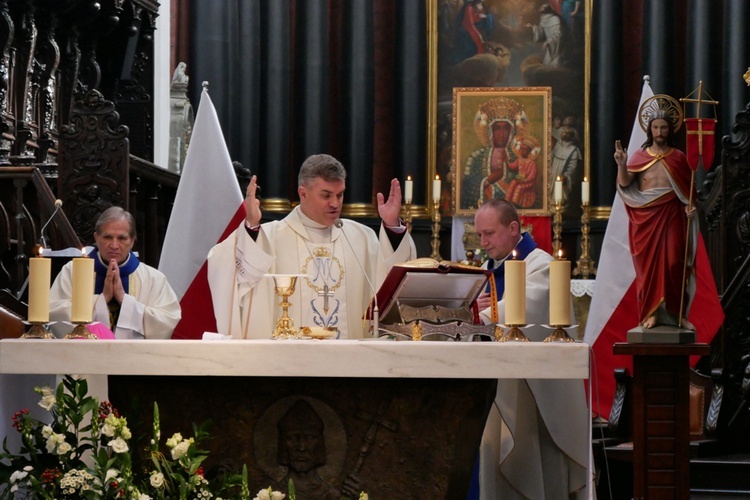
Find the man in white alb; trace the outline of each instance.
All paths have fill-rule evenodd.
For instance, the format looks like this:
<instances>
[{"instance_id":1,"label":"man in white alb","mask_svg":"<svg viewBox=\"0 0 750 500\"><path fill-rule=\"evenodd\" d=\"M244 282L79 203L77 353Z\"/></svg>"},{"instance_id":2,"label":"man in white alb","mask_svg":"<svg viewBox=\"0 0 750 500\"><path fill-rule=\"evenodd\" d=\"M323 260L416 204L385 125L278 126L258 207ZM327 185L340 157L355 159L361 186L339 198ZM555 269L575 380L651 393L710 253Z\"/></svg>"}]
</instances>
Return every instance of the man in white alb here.
<instances>
[{"instance_id":1,"label":"man in white alb","mask_svg":"<svg viewBox=\"0 0 750 500\"><path fill-rule=\"evenodd\" d=\"M96 247L88 256L94 259L95 285L93 304L93 322L100 322L109 327L118 339L169 339L181 316L180 304L165 276L157 270L141 262L132 250L136 237L135 221L130 213L119 207L110 207L101 214L96 223L94 235ZM58 322L51 327L57 336L61 336L70 332L71 327L65 325L62 321L70 321L72 292L72 263L68 262L62 269L55 280L50 291L50 319Z\"/></svg>"},{"instance_id":2,"label":"man in white alb","mask_svg":"<svg viewBox=\"0 0 750 500\"><path fill-rule=\"evenodd\" d=\"M383 222L378 235L370 228L354 221L339 219L345 187L346 171L339 161L329 155L319 154L308 157L301 167L298 179L299 204L284 219L261 224L260 201L256 198L257 180L254 175L247 189L245 204L247 214L245 222L221 243L212 248L208 256L208 278L212 296L218 332L237 338L271 338L277 319L281 316L280 297L275 295L273 280L263 274L302 274L290 301L289 315L297 326L337 327L340 338L361 338L365 335L363 316L372 296L368 280L377 289L392 266L416 258L416 252L413 241L400 220L401 190L398 180L392 179L388 199L378 192L378 211Z\"/></svg>"}]
</instances>

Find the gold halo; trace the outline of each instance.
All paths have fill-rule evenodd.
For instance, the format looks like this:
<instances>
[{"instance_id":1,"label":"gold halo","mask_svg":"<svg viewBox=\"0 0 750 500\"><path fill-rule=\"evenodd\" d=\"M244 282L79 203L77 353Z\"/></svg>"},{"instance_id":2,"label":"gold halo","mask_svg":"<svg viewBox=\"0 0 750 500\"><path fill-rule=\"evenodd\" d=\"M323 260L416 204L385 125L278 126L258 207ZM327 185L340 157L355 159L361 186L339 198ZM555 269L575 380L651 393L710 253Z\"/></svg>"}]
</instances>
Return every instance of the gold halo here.
<instances>
[{"instance_id":1,"label":"gold halo","mask_svg":"<svg viewBox=\"0 0 750 500\"><path fill-rule=\"evenodd\" d=\"M667 117L671 124L674 132L677 132L681 128L683 121L683 116L682 107L678 101L669 95L663 94L657 94L647 99L641 106L639 110L639 122L642 129L647 132L649 122L654 114L658 112L662 112L666 113Z\"/></svg>"}]
</instances>

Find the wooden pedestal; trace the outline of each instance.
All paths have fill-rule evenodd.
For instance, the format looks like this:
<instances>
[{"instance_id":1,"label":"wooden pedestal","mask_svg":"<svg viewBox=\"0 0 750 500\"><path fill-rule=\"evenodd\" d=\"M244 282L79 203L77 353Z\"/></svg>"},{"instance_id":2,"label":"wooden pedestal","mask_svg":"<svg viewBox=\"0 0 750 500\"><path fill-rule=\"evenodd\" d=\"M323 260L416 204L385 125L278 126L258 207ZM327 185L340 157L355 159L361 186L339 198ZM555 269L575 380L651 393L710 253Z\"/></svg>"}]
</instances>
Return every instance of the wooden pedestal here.
<instances>
[{"instance_id":1,"label":"wooden pedestal","mask_svg":"<svg viewBox=\"0 0 750 500\"><path fill-rule=\"evenodd\" d=\"M689 357L693 355L706 355L710 353L710 346L706 344L644 344L616 343L613 348L616 355L633 355L633 470L634 474L633 493L635 499L678 499L689 498Z\"/></svg>"}]
</instances>

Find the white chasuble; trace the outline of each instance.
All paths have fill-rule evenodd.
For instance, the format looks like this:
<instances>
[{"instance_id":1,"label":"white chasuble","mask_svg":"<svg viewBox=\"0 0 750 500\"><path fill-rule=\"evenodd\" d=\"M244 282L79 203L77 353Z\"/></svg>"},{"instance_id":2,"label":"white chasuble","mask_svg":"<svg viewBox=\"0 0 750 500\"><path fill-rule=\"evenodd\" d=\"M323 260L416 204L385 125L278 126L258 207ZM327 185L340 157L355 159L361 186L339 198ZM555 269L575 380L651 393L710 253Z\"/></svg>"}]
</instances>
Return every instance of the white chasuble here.
<instances>
[{"instance_id":1,"label":"white chasuble","mask_svg":"<svg viewBox=\"0 0 750 500\"><path fill-rule=\"evenodd\" d=\"M572 497L587 498L586 484L589 464L589 428L590 420L583 380L529 379L500 379L498 383L495 404L490 410L480 448L480 464L479 479L481 500L506 499L519 499L568 500ZM526 309L528 326L522 330L531 342L541 342L553 331L541 326L549 323L549 266L552 256L537 248L526 257ZM479 313L485 323L489 323L489 308ZM501 324L503 320L505 301L498 302Z\"/></svg>"},{"instance_id":2,"label":"white chasuble","mask_svg":"<svg viewBox=\"0 0 750 500\"><path fill-rule=\"evenodd\" d=\"M213 247L208 257L208 275L218 332L237 338L270 338L281 314L280 297L274 294L273 280L264 274L305 274L297 280L294 294L289 299L289 313L295 327L325 325L338 327L340 338L362 338L365 330L363 316L372 296L369 285L357 262L357 257L376 289L392 266L416 258L416 250L409 234L405 234L398 248L393 249L383 227L378 238L373 230L352 220L345 220L342 228L315 226L297 207L282 220L263 224L255 241L248 233L243 224L223 242Z\"/></svg>"}]
</instances>

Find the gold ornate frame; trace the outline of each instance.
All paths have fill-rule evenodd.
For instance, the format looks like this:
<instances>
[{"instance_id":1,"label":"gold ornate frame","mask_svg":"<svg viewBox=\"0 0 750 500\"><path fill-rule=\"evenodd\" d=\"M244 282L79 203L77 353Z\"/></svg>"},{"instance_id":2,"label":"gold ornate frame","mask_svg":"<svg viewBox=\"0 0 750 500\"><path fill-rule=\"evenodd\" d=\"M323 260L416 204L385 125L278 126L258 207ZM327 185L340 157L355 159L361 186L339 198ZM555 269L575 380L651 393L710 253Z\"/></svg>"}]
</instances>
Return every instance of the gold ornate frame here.
<instances>
[{"instance_id":1,"label":"gold ornate frame","mask_svg":"<svg viewBox=\"0 0 750 500\"><path fill-rule=\"evenodd\" d=\"M448 150L452 140L452 119L445 115L452 112L452 103L447 102L448 96L439 89L445 88L445 72L441 60L444 44L442 43L440 27L447 25L440 18L446 6L464 4L463 0L426 0L428 56L427 163L428 179L434 179L437 173L443 179L440 212L447 214L455 211L455 166L452 162L454 154ZM593 5L593 0L581 0L583 7L583 38L584 44L582 60L575 65L578 70L582 64L582 75L579 124L583 137L579 139L583 160L583 176L590 178L590 140L589 117L591 50L591 24ZM484 0L485 9L499 14L520 6L530 12L537 9L549 0ZM428 199L433 199L432 183L428 183ZM552 112L555 117L555 90L553 85L553 101ZM527 84L513 85L519 87ZM431 205L429 211L434 211Z\"/></svg>"},{"instance_id":2,"label":"gold ornate frame","mask_svg":"<svg viewBox=\"0 0 750 500\"><path fill-rule=\"evenodd\" d=\"M549 177L551 146L550 130L551 114L551 89L547 87L453 88L453 129L452 164L456 166L452 184L452 211L455 216L472 215L486 199L500 197L512 202L520 213L527 215L547 215L549 211L548 195L551 191L552 183ZM491 128L498 122L507 124L509 129L507 145L503 148L492 148ZM504 151L508 160L489 162L492 152ZM522 142L531 144L526 159L519 150ZM491 181L487 180L496 168L501 177ZM526 181L529 172L533 171L534 178L533 183Z\"/></svg>"}]
</instances>

